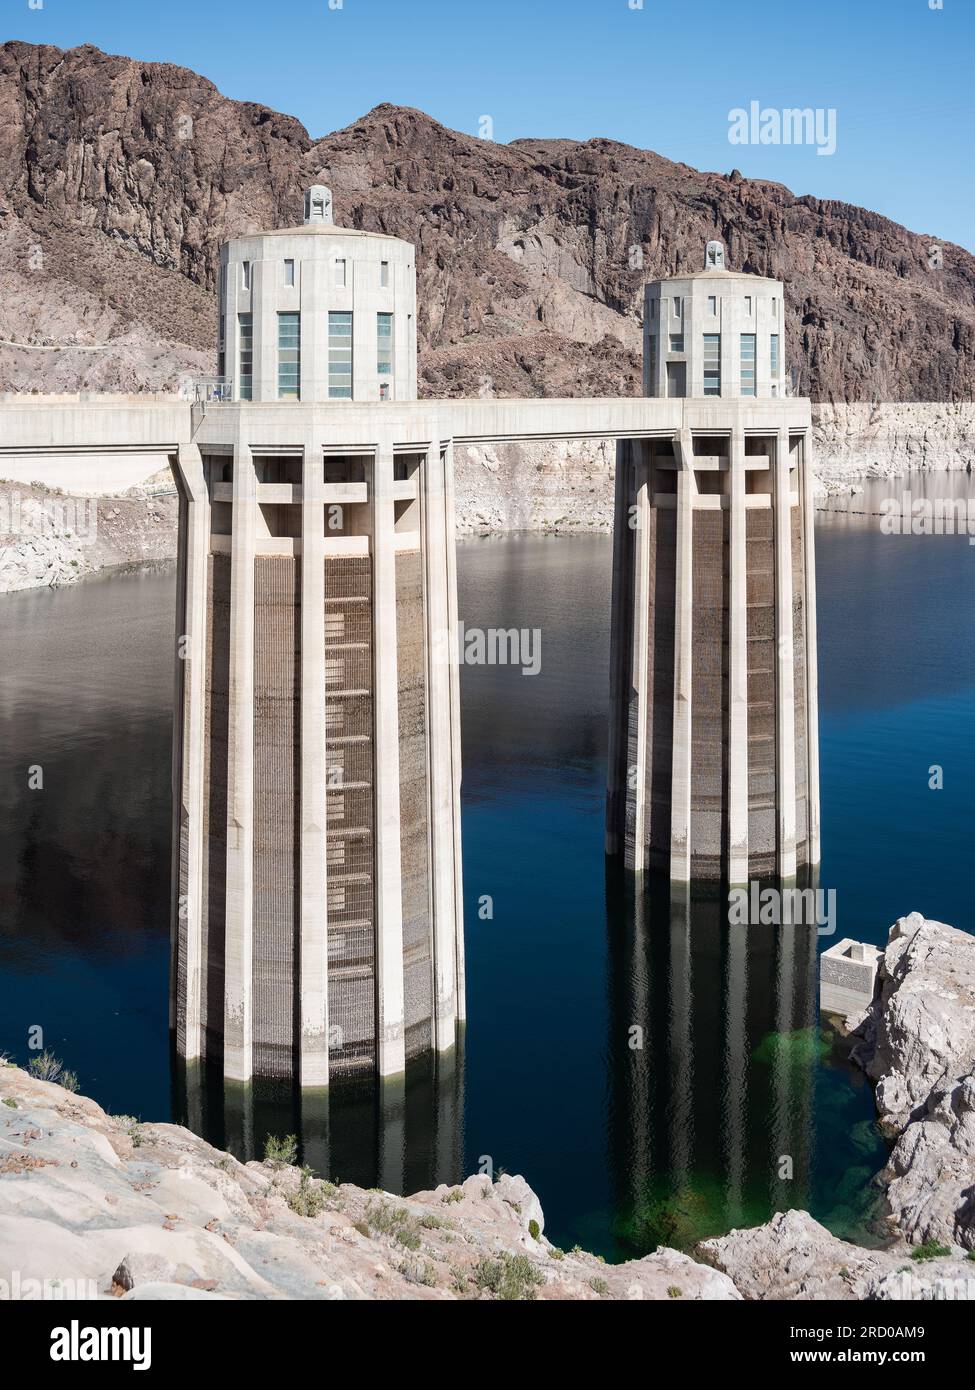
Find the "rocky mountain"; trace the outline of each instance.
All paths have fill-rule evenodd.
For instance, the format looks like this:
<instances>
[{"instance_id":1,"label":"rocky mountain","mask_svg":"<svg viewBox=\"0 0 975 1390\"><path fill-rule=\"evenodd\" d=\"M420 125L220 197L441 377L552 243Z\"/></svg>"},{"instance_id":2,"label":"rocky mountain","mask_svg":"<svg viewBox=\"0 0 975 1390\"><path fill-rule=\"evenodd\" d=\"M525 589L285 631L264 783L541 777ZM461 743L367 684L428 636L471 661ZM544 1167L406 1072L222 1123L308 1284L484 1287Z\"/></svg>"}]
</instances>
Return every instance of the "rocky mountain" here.
<instances>
[{"instance_id":1,"label":"rocky mountain","mask_svg":"<svg viewBox=\"0 0 975 1390\"><path fill-rule=\"evenodd\" d=\"M249 229L299 222L303 187L316 180L332 185L337 222L406 237L418 246L421 390L425 395L635 393L639 388L641 290L645 280L699 265L707 238L724 239L731 265L785 280L789 307L788 359L801 367L800 390L822 401L970 401L975 395L975 257L858 207L793 194L781 184L744 179L738 172L706 173L612 141L519 140L503 146L448 130L419 111L382 104L346 129L314 140L294 117L223 97L209 81L186 69L105 55L90 45L70 50L10 42L0 52L0 389L165 388L211 364L215 336L214 278L220 241Z\"/></svg>"}]
</instances>

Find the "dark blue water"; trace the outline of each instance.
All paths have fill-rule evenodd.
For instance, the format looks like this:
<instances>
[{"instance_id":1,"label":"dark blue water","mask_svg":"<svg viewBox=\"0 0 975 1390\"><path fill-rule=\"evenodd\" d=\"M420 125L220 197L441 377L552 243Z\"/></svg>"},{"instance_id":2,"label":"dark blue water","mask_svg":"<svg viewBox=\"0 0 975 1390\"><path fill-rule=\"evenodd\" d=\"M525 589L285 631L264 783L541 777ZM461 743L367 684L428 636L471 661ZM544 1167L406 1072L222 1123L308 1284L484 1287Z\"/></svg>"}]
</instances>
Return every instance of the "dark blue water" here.
<instances>
[{"instance_id":1,"label":"dark blue water","mask_svg":"<svg viewBox=\"0 0 975 1390\"><path fill-rule=\"evenodd\" d=\"M329 1115L305 1115L279 1096L262 1098L245 1122L228 1101L171 1077L167 1027L170 759L174 582L170 573L99 578L72 589L0 599L4 674L0 694L0 1048L25 1061L29 1027L78 1074L83 1088L111 1111L189 1120L239 1153L261 1152L264 1132L300 1131L309 1160L332 1176L407 1190L487 1166L525 1173L542 1198L550 1238L620 1257L760 1220L783 1206L806 1206L841 1234L869 1235L871 1180L886 1152L874 1132L872 1093L817 1024L815 952L830 941L798 933L730 935L715 901L676 902L658 885L643 902L629 902L606 872L602 849L611 543L604 538L475 540L459 548L460 608L467 625L539 628L543 663L536 678L507 667L464 667L464 837L469 1019L461 1067L435 1078L419 1069L403 1094L334 1091ZM973 930L967 875L975 704L975 549L963 538L882 536L872 523L825 517L818 530L824 885L837 890L838 933L882 942L893 919L913 908ZM44 789L28 790L28 766L43 767ZM928 789L931 766L943 768L943 790Z\"/></svg>"}]
</instances>

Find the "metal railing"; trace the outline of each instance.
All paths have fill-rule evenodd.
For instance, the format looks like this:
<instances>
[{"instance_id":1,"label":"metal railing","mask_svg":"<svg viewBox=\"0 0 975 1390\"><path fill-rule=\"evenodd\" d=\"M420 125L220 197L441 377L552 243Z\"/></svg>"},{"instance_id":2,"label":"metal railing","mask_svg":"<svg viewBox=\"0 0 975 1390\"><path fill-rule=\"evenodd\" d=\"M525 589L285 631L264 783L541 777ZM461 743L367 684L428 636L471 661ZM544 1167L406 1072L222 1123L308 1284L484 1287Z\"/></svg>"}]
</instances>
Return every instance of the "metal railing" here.
<instances>
[{"instance_id":1,"label":"metal railing","mask_svg":"<svg viewBox=\"0 0 975 1390\"><path fill-rule=\"evenodd\" d=\"M213 376L197 378L193 384L193 398L196 403L205 405L209 404L230 403L233 399L233 379L226 377Z\"/></svg>"}]
</instances>

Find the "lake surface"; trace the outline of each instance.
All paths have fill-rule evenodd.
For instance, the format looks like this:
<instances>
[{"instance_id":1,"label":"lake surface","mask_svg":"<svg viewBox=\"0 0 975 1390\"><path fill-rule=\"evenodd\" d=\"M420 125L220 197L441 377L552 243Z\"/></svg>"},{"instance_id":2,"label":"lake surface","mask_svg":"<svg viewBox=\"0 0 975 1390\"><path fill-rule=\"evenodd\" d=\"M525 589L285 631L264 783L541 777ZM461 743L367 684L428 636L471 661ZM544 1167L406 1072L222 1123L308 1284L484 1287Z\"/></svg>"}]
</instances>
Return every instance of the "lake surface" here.
<instances>
[{"instance_id":1,"label":"lake surface","mask_svg":"<svg viewBox=\"0 0 975 1390\"><path fill-rule=\"evenodd\" d=\"M468 626L539 629L542 669L532 678L511 667L463 667L464 845L469 1017L463 1054L452 1069L417 1068L404 1089L334 1088L326 1114L300 1113L292 1096L262 1091L237 1106L208 1080L172 1074L167 1032L170 764L175 579L170 572L100 577L73 588L0 599L0 719L0 1048L25 1063L30 1027L78 1074L81 1087L112 1112L186 1120L244 1157L261 1153L265 1133L299 1132L305 1159L330 1176L405 1192L485 1168L524 1173L541 1197L550 1239L620 1258L762 1220L781 1206L805 1206L838 1233L869 1237L871 1177L884 1162L869 1088L818 1027L815 953L835 940L802 931L729 933L716 901L674 902L659 886L635 904L606 873L603 852L611 543L607 537L513 538L463 542L459 551L460 614ZM965 537L882 535L875 517L821 513L817 531L824 850L822 886L836 888L837 933L882 943L894 918L912 909L975 930L968 871L975 778L975 549ZM42 768L43 788L28 789L30 767ZM942 789L931 790L932 766L941 768Z\"/></svg>"}]
</instances>

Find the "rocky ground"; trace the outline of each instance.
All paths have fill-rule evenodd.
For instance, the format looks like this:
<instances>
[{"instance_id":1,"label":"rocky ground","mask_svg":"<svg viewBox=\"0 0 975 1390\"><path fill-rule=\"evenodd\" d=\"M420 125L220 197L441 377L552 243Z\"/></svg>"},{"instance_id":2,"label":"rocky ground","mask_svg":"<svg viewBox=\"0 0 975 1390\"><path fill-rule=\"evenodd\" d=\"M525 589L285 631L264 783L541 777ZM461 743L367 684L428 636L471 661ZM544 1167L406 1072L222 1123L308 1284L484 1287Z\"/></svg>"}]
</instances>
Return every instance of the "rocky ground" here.
<instances>
[{"instance_id":1,"label":"rocky ground","mask_svg":"<svg viewBox=\"0 0 975 1390\"><path fill-rule=\"evenodd\" d=\"M583 1252L562 1253L544 1238L544 1218L538 1199L521 1177L470 1177L460 1186L403 1197L316 1180L292 1165L238 1162L181 1127L108 1116L96 1103L9 1066L0 1069L0 1280L24 1289L26 1280L61 1284L100 1298L321 1299L739 1299L729 1277L678 1252L664 1249L624 1265L610 1266Z\"/></svg>"},{"instance_id":2,"label":"rocky ground","mask_svg":"<svg viewBox=\"0 0 975 1390\"><path fill-rule=\"evenodd\" d=\"M879 1177L887 1205L888 1238L883 1249L865 1249L836 1238L803 1211L779 1213L763 1226L702 1242L692 1256L666 1248L614 1267L582 1251L562 1252L545 1239L542 1206L523 1177L478 1177L406 1198L322 1180L284 1160L242 1164L181 1127L107 1115L96 1103L8 1064L0 1067L0 1289L67 1290L98 1298L261 1299L498 1299L883 1300L975 1297L975 937L912 913L892 927L873 1006L857 1029L857 1054L877 1084L879 1122L895 1141L890 1163Z\"/></svg>"},{"instance_id":3,"label":"rocky ground","mask_svg":"<svg viewBox=\"0 0 975 1390\"><path fill-rule=\"evenodd\" d=\"M77 497L36 484L0 481L0 594L31 588L67 585L105 568L116 568L175 559L178 503L174 485L167 477L113 496Z\"/></svg>"}]
</instances>

